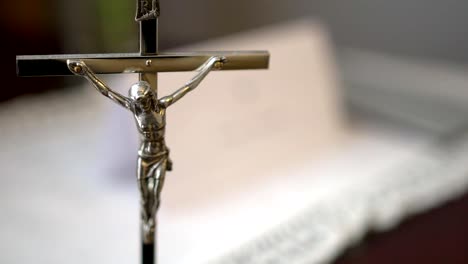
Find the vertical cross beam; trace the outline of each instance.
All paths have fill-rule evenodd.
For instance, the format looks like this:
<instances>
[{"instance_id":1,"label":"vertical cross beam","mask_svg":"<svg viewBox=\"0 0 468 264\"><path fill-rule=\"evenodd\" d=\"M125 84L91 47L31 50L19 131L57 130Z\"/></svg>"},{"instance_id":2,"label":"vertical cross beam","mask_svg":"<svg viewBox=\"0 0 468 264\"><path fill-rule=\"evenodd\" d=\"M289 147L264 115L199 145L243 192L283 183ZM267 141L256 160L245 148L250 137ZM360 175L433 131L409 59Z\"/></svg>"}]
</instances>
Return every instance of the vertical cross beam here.
<instances>
[{"instance_id":1,"label":"vertical cross beam","mask_svg":"<svg viewBox=\"0 0 468 264\"><path fill-rule=\"evenodd\" d=\"M139 40L140 48L140 56L156 56L158 53L158 18L160 13L159 0L152 0L151 4L148 0L138 0L137 5L137 12L136 19L140 24ZM142 230L141 238L142 242L141 245L142 254L141 256L143 264L157 264L156 251L157 219L154 219L154 236L151 241L145 241L143 233L145 232ZM151 89L157 94L158 86L158 72L153 72L151 73L139 73L139 81L145 81L150 84ZM153 60L147 60L145 65L151 66ZM143 228L144 226L142 222L141 227Z\"/></svg>"},{"instance_id":2,"label":"vertical cross beam","mask_svg":"<svg viewBox=\"0 0 468 264\"><path fill-rule=\"evenodd\" d=\"M48 76L62 76L73 75L77 73L69 68L69 61L78 61L90 69L96 74L138 73L140 81L145 81L150 84L152 90L157 93L157 80L159 72L192 71L207 63L214 57L223 57L226 61L219 70L268 69L270 54L266 51L224 51L202 52L190 52L167 54L158 54L158 30L159 0L137 0L137 10L136 21L140 23L140 54L92 54L70 55L24 56L17 56L17 72L19 76L27 77ZM156 264L156 219L152 219L151 226L146 222L142 222L142 234L148 234L142 237L142 264ZM111 99L120 98L124 104L131 99L112 91L112 96L108 96L111 88L105 87L105 95ZM95 75L93 82L99 90L104 89L103 84ZM162 117L164 114L158 113ZM205 75L198 75L204 77Z\"/></svg>"},{"instance_id":3,"label":"vertical cross beam","mask_svg":"<svg viewBox=\"0 0 468 264\"><path fill-rule=\"evenodd\" d=\"M137 5L137 12L136 19L140 24L140 56L154 56L158 54L158 19L160 12L159 4L159 0L138 0ZM141 73L139 76L140 80L148 82L153 90L157 93L157 73ZM151 59L146 61L147 65L150 66L152 63Z\"/></svg>"}]
</instances>

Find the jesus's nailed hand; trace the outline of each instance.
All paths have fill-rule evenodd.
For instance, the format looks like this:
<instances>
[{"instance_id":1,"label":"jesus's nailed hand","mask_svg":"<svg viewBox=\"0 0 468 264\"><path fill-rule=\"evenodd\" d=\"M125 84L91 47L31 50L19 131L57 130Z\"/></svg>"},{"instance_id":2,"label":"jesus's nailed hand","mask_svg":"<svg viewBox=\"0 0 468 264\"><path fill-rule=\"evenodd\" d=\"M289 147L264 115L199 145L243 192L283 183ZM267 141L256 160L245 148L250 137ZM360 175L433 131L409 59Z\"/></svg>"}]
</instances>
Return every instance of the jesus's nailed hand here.
<instances>
[{"instance_id":1,"label":"jesus's nailed hand","mask_svg":"<svg viewBox=\"0 0 468 264\"><path fill-rule=\"evenodd\" d=\"M82 62L84 61L76 60L67 60L67 65L70 71L76 75L81 75L79 76L85 75L88 70L88 67Z\"/></svg>"}]
</instances>

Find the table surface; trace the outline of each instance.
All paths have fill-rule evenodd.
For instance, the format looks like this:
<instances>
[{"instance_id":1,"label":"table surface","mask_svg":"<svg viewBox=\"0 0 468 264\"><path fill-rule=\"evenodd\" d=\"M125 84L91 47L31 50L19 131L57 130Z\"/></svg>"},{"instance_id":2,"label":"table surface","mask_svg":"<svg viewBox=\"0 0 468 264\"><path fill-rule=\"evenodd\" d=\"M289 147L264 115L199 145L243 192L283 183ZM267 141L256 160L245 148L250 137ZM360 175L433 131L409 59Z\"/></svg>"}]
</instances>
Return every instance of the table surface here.
<instances>
[{"instance_id":1,"label":"table surface","mask_svg":"<svg viewBox=\"0 0 468 264\"><path fill-rule=\"evenodd\" d=\"M451 152L434 145L433 138L369 126L346 127L341 110L338 85L325 32L315 24L300 22L246 35L200 45L199 49L224 44L228 50L239 44L256 49L263 45L272 51L272 70L261 72L217 73L209 76L199 89L168 112L168 140L175 163L173 172L167 178L160 215L160 263L228 263L247 257L253 257L250 263L267 263L268 259L307 248L302 254L294 254L308 263L322 263L338 256L340 252L361 239L369 229L388 230L410 215L444 203L468 189L467 142L462 142ZM2 144L0 158L2 170L0 200L1 262L8 263L112 263L134 263L138 256L138 196L134 172L137 139L131 115L101 97L92 88L83 86L71 90L15 100L0 109ZM161 76L161 93L166 94L182 84L191 74ZM110 86L124 89L132 84L133 79L105 78ZM258 36L258 42L251 46L252 36ZM265 247L265 242L273 241L275 247ZM278 40L277 36L287 34L290 38Z\"/></svg>"},{"instance_id":2,"label":"table surface","mask_svg":"<svg viewBox=\"0 0 468 264\"><path fill-rule=\"evenodd\" d=\"M457 264L463 264L468 263L468 193L464 196L441 207L413 217L403 222L398 228L384 233L368 235L365 241L348 250L333 264L369 264L373 263L390 264L398 263L403 264L423 263L428 264L442 264L446 263Z\"/></svg>"}]
</instances>

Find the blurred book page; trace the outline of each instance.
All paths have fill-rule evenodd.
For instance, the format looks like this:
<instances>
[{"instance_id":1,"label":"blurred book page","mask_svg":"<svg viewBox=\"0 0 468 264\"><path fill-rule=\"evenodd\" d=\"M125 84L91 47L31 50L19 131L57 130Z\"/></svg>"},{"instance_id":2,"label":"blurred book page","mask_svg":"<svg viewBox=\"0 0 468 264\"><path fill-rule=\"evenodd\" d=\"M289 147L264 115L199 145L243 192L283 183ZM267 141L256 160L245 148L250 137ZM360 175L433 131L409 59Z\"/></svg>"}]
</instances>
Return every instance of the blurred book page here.
<instances>
[{"instance_id":1,"label":"blurred book page","mask_svg":"<svg viewBox=\"0 0 468 264\"><path fill-rule=\"evenodd\" d=\"M200 87L168 110L167 140L174 163L174 171L167 175L159 221L159 255L161 263L203 263L227 252L281 221L302 206L302 201L291 187L297 185L296 172L311 166L313 160L339 146L346 136L346 132L333 59L326 33L319 24L304 20L222 39L182 50L212 50L267 49L272 54L270 70L218 72L211 73ZM139 253L138 200L135 172L137 136L131 114L115 105L98 93L84 80L81 89L16 100L1 108L3 151L0 156L3 168L2 187L2 233L6 239L1 242L7 253L2 257L5 263L63 263L64 259L72 263L128 263L137 261ZM166 95L184 84L194 73L161 74L159 96ZM125 94L137 77L129 76L102 76L111 87ZM26 247L30 252L20 252Z\"/></svg>"},{"instance_id":2,"label":"blurred book page","mask_svg":"<svg viewBox=\"0 0 468 264\"><path fill-rule=\"evenodd\" d=\"M339 146L345 137L346 132L339 94L339 85L327 34L320 25L307 20L255 31L201 44L194 47L184 47L183 50L246 50L265 49L271 52L271 68L265 71L214 72L192 93L172 107L168 113L167 141L170 147L175 170L167 176L160 216L160 250L162 263L201 263L236 246L278 223L303 205L291 187L298 183L295 173L305 167L313 166L313 160ZM165 94L178 87L194 73L161 75L160 91Z\"/></svg>"},{"instance_id":3,"label":"blurred book page","mask_svg":"<svg viewBox=\"0 0 468 264\"><path fill-rule=\"evenodd\" d=\"M327 35L319 24L304 20L184 48L182 50L255 49L268 49L272 54L270 71L214 72L193 92L168 110L167 140L174 163L174 172L168 173L159 218L159 263L267 263L272 257L279 263L324 263L345 247L362 236L369 227L383 230L394 225L404 216L432 206L465 189L468 184L463 151L455 158L438 149L424 148L434 139L408 134L402 134L364 127L352 130L348 128L342 111L339 84ZM131 114L110 102L84 81L79 88L33 97L26 97L4 104L0 110L1 134L0 220L1 263L136 263L139 257L139 196L135 178L136 154L138 140ZM161 74L160 96L170 93L185 83L194 73ZM137 77L103 77L111 87L125 93ZM285 240L275 231L286 225L295 234L304 236ZM401 164L410 164L412 168L423 169L420 173L393 173L394 167L408 169ZM441 173L445 163L439 164L440 156L448 156L444 162L451 162L451 173ZM298 256L297 260L287 262L272 253ZM428 177L424 169L439 172ZM252 241L261 241L252 247Z\"/></svg>"}]
</instances>

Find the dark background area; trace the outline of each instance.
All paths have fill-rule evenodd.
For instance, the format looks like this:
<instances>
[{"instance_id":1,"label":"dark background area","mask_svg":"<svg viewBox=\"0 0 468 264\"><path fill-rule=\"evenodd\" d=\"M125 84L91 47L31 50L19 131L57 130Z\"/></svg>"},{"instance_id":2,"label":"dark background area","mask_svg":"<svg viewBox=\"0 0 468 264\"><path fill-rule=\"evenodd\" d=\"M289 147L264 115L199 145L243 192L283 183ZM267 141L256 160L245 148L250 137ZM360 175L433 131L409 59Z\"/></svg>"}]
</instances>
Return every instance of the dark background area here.
<instances>
[{"instance_id":1,"label":"dark background area","mask_svg":"<svg viewBox=\"0 0 468 264\"><path fill-rule=\"evenodd\" d=\"M262 26L307 16L311 16L323 22L329 29L337 48L351 47L406 56L427 58L464 64L468 59L468 30L468 2L453 0L440 1L434 0L393 1L379 0L351 0L347 1L327 0L314 1L300 0L281 1L277 0L246 0L230 1L208 0L195 1L183 0L165 1L161 1L162 14L160 26L161 48L165 49ZM43 0L19 0L17 1L1 1L0 6L2 12L0 29L5 37L1 44L1 54L4 59L0 66L7 86L14 86L16 89L4 89L0 96L0 100L11 98L17 94L42 91L49 88L62 86L62 79L17 80L14 74L14 63L15 55L37 54L74 53L128 52L137 50L137 25L134 21L135 4L133 0L93 0L71 1Z\"/></svg>"},{"instance_id":2,"label":"dark background area","mask_svg":"<svg viewBox=\"0 0 468 264\"><path fill-rule=\"evenodd\" d=\"M468 195L465 196L444 206L414 217L402 223L398 228L385 233L369 235L364 242L354 248L350 249L337 260L334 264L372 264L376 263L381 264L408 263L440 264L444 263L457 264L468 263Z\"/></svg>"},{"instance_id":3,"label":"dark background area","mask_svg":"<svg viewBox=\"0 0 468 264\"><path fill-rule=\"evenodd\" d=\"M179 0L161 0L162 14L160 21L160 38L161 49L167 49L237 32L307 16L311 16L322 22L329 29L337 50L348 47L399 55L462 64L468 63L468 2L459 0L414 0L410 1L396 0L350 0L346 1L328 0L315 1L305 0L239 0L235 1L205 0L201 1ZM0 101L8 100L20 95L40 92L51 89L63 89L65 82L63 78L50 78L18 79L15 73L15 56L31 54L126 52L137 52L137 25L134 21L135 4L133 0L93 0L71 1L43 0L1 1L0 30L4 35L0 52L3 59L0 64L3 85ZM392 233L370 236L366 243L346 254L336 263L468 263L467 223L468 219L467 196L459 201L411 220ZM286 34L277 38L289 38Z\"/></svg>"}]
</instances>

